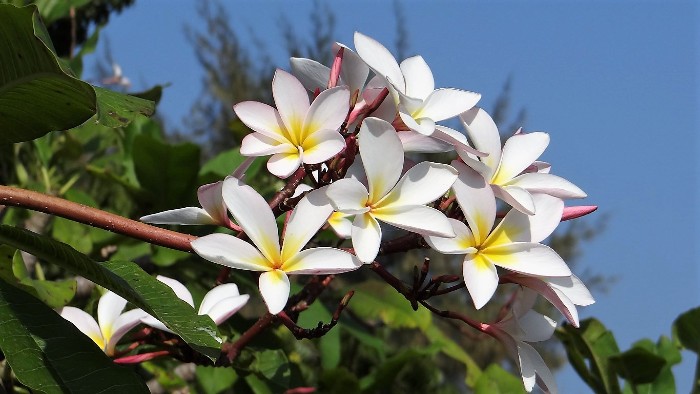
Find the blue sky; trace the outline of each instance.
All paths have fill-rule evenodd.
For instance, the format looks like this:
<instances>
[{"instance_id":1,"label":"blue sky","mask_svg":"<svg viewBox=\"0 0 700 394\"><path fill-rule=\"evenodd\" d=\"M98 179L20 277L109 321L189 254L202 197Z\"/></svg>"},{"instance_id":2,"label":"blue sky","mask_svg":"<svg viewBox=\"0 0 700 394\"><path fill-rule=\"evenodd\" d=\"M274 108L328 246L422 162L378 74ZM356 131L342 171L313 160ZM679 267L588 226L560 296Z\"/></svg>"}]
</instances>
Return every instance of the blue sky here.
<instances>
[{"instance_id":1,"label":"blue sky","mask_svg":"<svg viewBox=\"0 0 700 394\"><path fill-rule=\"evenodd\" d=\"M403 6L412 54L422 54L434 72L437 86L462 88L482 93L482 107L491 108L507 77L511 76L513 109L527 109L527 131L549 131L552 141L542 159L553 163L553 172L574 182L590 195L583 203L601 206L595 216L609 215L606 231L587 245L577 269L618 278L607 294L595 294L597 303L582 310L583 317L595 316L614 331L623 350L642 336L655 339L662 334L670 335L671 321L681 312L700 304L698 291L700 254L698 248L698 179L700 146L698 141L700 10L695 2L627 1L594 2L512 2L404 1ZM199 93L202 75L182 28L185 23L198 28L194 1L141 1L110 21L102 33L109 39L113 56L138 89L159 83L170 83L159 109L170 125L178 126ZM232 24L245 40L252 29L263 40L279 68L288 68L277 23L281 15L288 17L302 34L312 31L308 16L313 4L307 0L290 2L274 1L226 3ZM336 40L352 46L352 33L358 30L393 48L396 30L390 2L355 1L330 2L336 15ZM562 393L585 393L589 391L570 370L557 375ZM677 371L679 392L688 391L695 359L685 353L687 360Z\"/></svg>"}]
</instances>

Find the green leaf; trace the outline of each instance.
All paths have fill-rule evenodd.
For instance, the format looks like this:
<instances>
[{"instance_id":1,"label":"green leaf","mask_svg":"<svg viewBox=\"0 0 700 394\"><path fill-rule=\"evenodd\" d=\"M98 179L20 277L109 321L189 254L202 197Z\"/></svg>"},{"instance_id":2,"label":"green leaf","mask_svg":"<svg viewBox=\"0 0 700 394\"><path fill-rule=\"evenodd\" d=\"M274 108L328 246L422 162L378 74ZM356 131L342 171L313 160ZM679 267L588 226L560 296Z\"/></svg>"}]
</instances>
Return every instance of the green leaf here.
<instances>
[{"instance_id":1,"label":"green leaf","mask_svg":"<svg viewBox=\"0 0 700 394\"><path fill-rule=\"evenodd\" d=\"M650 383L655 380L666 364L665 359L652 353L648 350L638 347L634 347L629 350L617 355L610 357L610 366L624 379L635 385Z\"/></svg>"},{"instance_id":2,"label":"green leaf","mask_svg":"<svg viewBox=\"0 0 700 394\"><path fill-rule=\"evenodd\" d=\"M217 394L234 385L238 378L238 376L234 370L230 368L213 367L197 366L195 373L198 385L204 394Z\"/></svg>"},{"instance_id":3,"label":"green leaf","mask_svg":"<svg viewBox=\"0 0 700 394\"><path fill-rule=\"evenodd\" d=\"M145 135L137 135L134 140L133 147L133 156L135 171L142 188L148 191L154 204L154 210L162 210L183 207L195 197L197 187L196 183L199 166L200 151L198 146L190 143L172 145L159 141L152 137Z\"/></svg>"},{"instance_id":4,"label":"green leaf","mask_svg":"<svg viewBox=\"0 0 700 394\"><path fill-rule=\"evenodd\" d=\"M328 370L337 368L340 362L341 350L341 336L340 338L341 327L336 326L320 338L315 340L318 344L321 355L321 364L324 370ZM332 318L331 312L320 302L315 302L299 316L298 325L305 328L316 328L319 322L328 323Z\"/></svg>"},{"instance_id":5,"label":"green leaf","mask_svg":"<svg viewBox=\"0 0 700 394\"><path fill-rule=\"evenodd\" d=\"M496 364L490 364L479 377L474 387L474 394L511 394L526 393L523 385L523 381L505 370Z\"/></svg>"},{"instance_id":6,"label":"green leaf","mask_svg":"<svg viewBox=\"0 0 700 394\"><path fill-rule=\"evenodd\" d=\"M685 348L694 352L700 355L700 307L689 310L681 315L673 322L674 330L680 342Z\"/></svg>"},{"instance_id":7,"label":"green leaf","mask_svg":"<svg viewBox=\"0 0 700 394\"><path fill-rule=\"evenodd\" d=\"M466 373L465 382L468 387L474 387L481 375L482 371L481 369L471 356L456 342L447 336L439 327L434 324L431 324L423 330L425 336L429 339L431 343L439 348L441 352L453 359L462 362L466 368Z\"/></svg>"},{"instance_id":8,"label":"green leaf","mask_svg":"<svg viewBox=\"0 0 700 394\"><path fill-rule=\"evenodd\" d=\"M98 87L94 87L97 101L97 122L107 127L113 128L126 126L139 115L149 116L153 114L155 109L155 103L152 101Z\"/></svg>"},{"instance_id":9,"label":"green leaf","mask_svg":"<svg viewBox=\"0 0 700 394\"><path fill-rule=\"evenodd\" d=\"M0 48L0 143L28 141L39 137L55 130L66 130L82 124L96 113L96 93L90 85L66 74L62 69L54 53L46 46L51 44L46 37L36 6L20 8L0 3L0 40L3 44Z\"/></svg>"},{"instance_id":10,"label":"green leaf","mask_svg":"<svg viewBox=\"0 0 700 394\"><path fill-rule=\"evenodd\" d=\"M0 242L25 251L44 261L61 266L98 284L115 292L137 307L142 309L160 320L196 350L213 359L220 353L219 342L215 325L208 316L198 316L192 307L175 296L171 289L143 271L135 263L110 261L102 263L96 263L69 246L26 230L0 224Z\"/></svg>"},{"instance_id":11,"label":"green leaf","mask_svg":"<svg viewBox=\"0 0 700 394\"><path fill-rule=\"evenodd\" d=\"M360 385L363 392L373 393L376 392L386 392L394 388L400 374L410 371L414 374L421 372L430 372L425 370L421 364L426 358L432 360L438 351L438 347L433 346L425 348L413 348L402 351L391 357L372 371L371 373L360 380ZM425 381L424 383L427 387L430 383ZM423 377L426 381L428 376ZM421 389L416 391L422 392ZM420 382L424 379L419 379Z\"/></svg>"},{"instance_id":12,"label":"green leaf","mask_svg":"<svg viewBox=\"0 0 700 394\"><path fill-rule=\"evenodd\" d=\"M365 320L372 321L380 320L390 328L413 328L426 329L431 323L431 314L427 309L421 308L416 311L413 310L409 302L393 288L384 283L372 280L359 284L356 288L352 301L349 306L359 317Z\"/></svg>"},{"instance_id":13,"label":"green leaf","mask_svg":"<svg viewBox=\"0 0 700 394\"><path fill-rule=\"evenodd\" d=\"M289 361L284 351L278 349L276 350L264 350L256 352L254 361L250 366L251 369L258 377L263 379L274 387L285 389L289 387L291 372L289 365Z\"/></svg>"},{"instance_id":14,"label":"green leaf","mask_svg":"<svg viewBox=\"0 0 700 394\"><path fill-rule=\"evenodd\" d=\"M18 380L31 389L40 393L135 393L149 393L148 389L143 381L131 369L115 365L93 342L73 325L59 316L56 312L39 300L0 279L0 346Z\"/></svg>"},{"instance_id":15,"label":"green leaf","mask_svg":"<svg viewBox=\"0 0 700 394\"><path fill-rule=\"evenodd\" d=\"M671 367L676 364L680 363L681 357L679 346L666 336L662 336L656 344L648 339L641 340L633 344L633 348L641 348L663 358L666 363L654 381L648 384L642 384L636 385L634 392L628 382L623 391L625 394L629 393L642 394L671 394L676 393L675 379Z\"/></svg>"},{"instance_id":16,"label":"green leaf","mask_svg":"<svg viewBox=\"0 0 700 394\"><path fill-rule=\"evenodd\" d=\"M50 24L59 19L69 17L70 8L79 8L91 1L89 0L36 0L35 2L43 19L46 24Z\"/></svg>"},{"instance_id":17,"label":"green leaf","mask_svg":"<svg viewBox=\"0 0 700 394\"><path fill-rule=\"evenodd\" d=\"M361 391L358 378L344 367L330 370L324 370L319 382L319 388L323 393L344 394L355 394Z\"/></svg>"},{"instance_id":18,"label":"green leaf","mask_svg":"<svg viewBox=\"0 0 700 394\"><path fill-rule=\"evenodd\" d=\"M609 358L620 353L612 332L608 330L597 319L587 319L582 321L578 329L566 323L555 333L565 346L569 360L581 378L597 393L621 393L615 372L609 365Z\"/></svg>"},{"instance_id":19,"label":"green leaf","mask_svg":"<svg viewBox=\"0 0 700 394\"><path fill-rule=\"evenodd\" d=\"M240 154L238 147L230 150L220 153L205 163L201 168L199 173L200 177L205 177L207 182L212 181L207 178L222 179L229 175L247 159L247 157ZM245 173L249 180L250 179L254 178L261 168L266 159L263 158L256 158Z\"/></svg>"}]
</instances>

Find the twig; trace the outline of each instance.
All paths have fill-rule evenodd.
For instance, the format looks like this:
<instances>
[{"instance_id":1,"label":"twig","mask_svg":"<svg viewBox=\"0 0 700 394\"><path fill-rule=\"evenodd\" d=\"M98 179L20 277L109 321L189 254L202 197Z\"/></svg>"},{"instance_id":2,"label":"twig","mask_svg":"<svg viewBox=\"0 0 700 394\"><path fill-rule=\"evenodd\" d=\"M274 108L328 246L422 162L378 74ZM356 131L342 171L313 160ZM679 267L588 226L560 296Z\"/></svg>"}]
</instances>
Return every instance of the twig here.
<instances>
[{"instance_id":1,"label":"twig","mask_svg":"<svg viewBox=\"0 0 700 394\"><path fill-rule=\"evenodd\" d=\"M290 331L294 335L296 339L307 339L318 338L324 335L332 329L337 323L343 310L348 304L351 298L354 294L354 291L350 291L342 299L335 311L330 322L325 324L321 322L318 323L317 327L310 329L306 329L297 325L284 311L279 313L277 316L281 321Z\"/></svg>"},{"instance_id":2,"label":"twig","mask_svg":"<svg viewBox=\"0 0 700 394\"><path fill-rule=\"evenodd\" d=\"M233 343L224 343L222 347L222 353L216 363L217 366L226 366L231 364L237 357L243 348L259 334L275 322L276 316L266 312L264 315L260 317L256 323L247 330Z\"/></svg>"}]
</instances>

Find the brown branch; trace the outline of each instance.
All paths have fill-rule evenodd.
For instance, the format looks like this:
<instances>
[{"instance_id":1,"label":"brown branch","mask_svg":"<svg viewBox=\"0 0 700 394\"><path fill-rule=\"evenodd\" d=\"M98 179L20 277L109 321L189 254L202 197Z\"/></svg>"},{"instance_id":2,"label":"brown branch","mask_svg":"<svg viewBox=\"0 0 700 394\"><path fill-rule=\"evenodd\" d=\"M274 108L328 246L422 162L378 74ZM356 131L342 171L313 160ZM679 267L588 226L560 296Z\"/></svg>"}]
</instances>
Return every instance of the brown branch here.
<instances>
[{"instance_id":1,"label":"brown branch","mask_svg":"<svg viewBox=\"0 0 700 394\"><path fill-rule=\"evenodd\" d=\"M270 200L269 205L276 217L285 211L291 209L291 207L286 207L284 203L287 199L291 197L298 186L306 175L306 170L304 166L300 166L297 170L287 181L286 185Z\"/></svg>"},{"instance_id":2,"label":"brown branch","mask_svg":"<svg viewBox=\"0 0 700 394\"><path fill-rule=\"evenodd\" d=\"M228 366L235 360L245 346L250 342L260 333L266 329L275 322L276 316L269 313L266 313L258 319L254 325L247 330L233 343L224 343L222 346L222 353L216 363L217 366Z\"/></svg>"},{"instance_id":3,"label":"brown branch","mask_svg":"<svg viewBox=\"0 0 700 394\"><path fill-rule=\"evenodd\" d=\"M321 337L330 331L337 323L343 310L348 304L351 298L354 294L354 291L350 291L342 299L335 311L330 322L325 324L323 322L319 322L316 328L308 329L298 326L292 318L283 311L277 315L281 321L290 331L294 335L296 339L309 339Z\"/></svg>"},{"instance_id":4,"label":"brown branch","mask_svg":"<svg viewBox=\"0 0 700 394\"><path fill-rule=\"evenodd\" d=\"M22 189L0 185L0 205L17 206L58 216L92 226L145 241L153 244L192 253L193 251L190 243L198 237L153 226L126 218L121 216L49 195Z\"/></svg>"}]
</instances>

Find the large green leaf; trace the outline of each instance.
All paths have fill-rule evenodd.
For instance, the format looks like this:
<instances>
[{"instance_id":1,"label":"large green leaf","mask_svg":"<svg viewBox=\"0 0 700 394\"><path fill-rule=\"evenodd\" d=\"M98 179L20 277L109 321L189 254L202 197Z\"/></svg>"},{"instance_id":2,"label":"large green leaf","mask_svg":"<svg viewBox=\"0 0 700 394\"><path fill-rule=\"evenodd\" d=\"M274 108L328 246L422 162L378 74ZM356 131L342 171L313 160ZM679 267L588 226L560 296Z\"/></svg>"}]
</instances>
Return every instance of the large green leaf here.
<instances>
[{"instance_id":1,"label":"large green leaf","mask_svg":"<svg viewBox=\"0 0 700 394\"><path fill-rule=\"evenodd\" d=\"M91 340L41 301L0 279L0 346L18 380L37 393L149 393L148 388L138 375L128 368L115 365Z\"/></svg>"},{"instance_id":2,"label":"large green leaf","mask_svg":"<svg viewBox=\"0 0 700 394\"><path fill-rule=\"evenodd\" d=\"M496 364L492 364L486 368L477 381L474 390L474 394L523 394L526 392L522 381Z\"/></svg>"},{"instance_id":3,"label":"large green leaf","mask_svg":"<svg viewBox=\"0 0 700 394\"><path fill-rule=\"evenodd\" d=\"M143 271L135 263L110 261L102 263L96 263L69 246L49 238L35 234L29 231L0 224L0 242L28 252L41 260L61 266L115 292L136 306L158 318L196 350L213 359L220 353L220 346L215 325L209 317L197 315L193 308L175 296L171 289Z\"/></svg>"},{"instance_id":4,"label":"large green leaf","mask_svg":"<svg viewBox=\"0 0 700 394\"><path fill-rule=\"evenodd\" d=\"M662 370L666 365L665 359L644 348L638 347L634 347L626 351L617 355L610 357L610 365L622 378L630 382L630 384L635 385L650 383L654 381Z\"/></svg>"},{"instance_id":5,"label":"large green leaf","mask_svg":"<svg viewBox=\"0 0 700 394\"><path fill-rule=\"evenodd\" d=\"M466 368L466 373L465 382L468 387L474 387L482 372L482 370L470 355L456 342L449 337L444 331L434 324L431 324L423 330L426 337L430 340L431 344L438 346L441 352L453 359L463 363Z\"/></svg>"},{"instance_id":6,"label":"large green leaf","mask_svg":"<svg viewBox=\"0 0 700 394\"><path fill-rule=\"evenodd\" d=\"M423 308L414 311L407 300L393 288L382 282L372 280L359 284L356 288L352 301L349 306L357 316L369 321L376 320L381 320L383 323L392 328L411 328L426 329L431 323L431 314L427 309Z\"/></svg>"},{"instance_id":7,"label":"large green leaf","mask_svg":"<svg viewBox=\"0 0 700 394\"><path fill-rule=\"evenodd\" d=\"M624 388L623 393L628 394L671 394L676 393L675 379L671 367L681 362L681 355L679 345L667 337L663 335L656 344L648 339L641 340L633 344L633 348L637 348L644 349L664 359L665 364L654 381L647 384L639 384L635 386L633 390L629 383Z\"/></svg>"},{"instance_id":8,"label":"large green leaf","mask_svg":"<svg viewBox=\"0 0 700 394\"><path fill-rule=\"evenodd\" d=\"M155 106L153 101L129 95L119 93L102 88L94 87L97 100L97 122L107 127L112 128L126 126L139 114L149 116L153 114Z\"/></svg>"},{"instance_id":9,"label":"large green leaf","mask_svg":"<svg viewBox=\"0 0 700 394\"><path fill-rule=\"evenodd\" d=\"M78 126L94 115L96 108L96 94L89 84L69 76L62 70L56 57L49 48L50 42L45 35L36 6L20 8L5 4L0 4L0 82L0 143L26 141L34 139L54 130L65 130Z\"/></svg>"},{"instance_id":10,"label":"large green leaf","mask_svg":"<svg viewBox=\"0 0 700 394\"><path fill-rule=\"evenodd\" d=\"M58 19L65 18L69 18L70 8L79 8L91 1L89 0L36 0L35 2L43 19L46 24L50 24Z\"/></svg>"},{"instance_id":11,"label":"large green leaf","mask_svg":"<svg viewBox=\"0 0 700 394\"><path fill-rule=\"evenodd\" d=\"M675 333L682 345L686 348L700 355L700 307L690 310L680 315L673 323Z\"/></svg>"}]
</instances>

